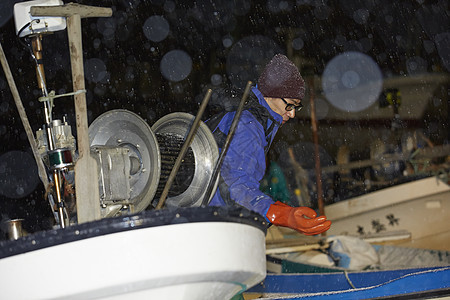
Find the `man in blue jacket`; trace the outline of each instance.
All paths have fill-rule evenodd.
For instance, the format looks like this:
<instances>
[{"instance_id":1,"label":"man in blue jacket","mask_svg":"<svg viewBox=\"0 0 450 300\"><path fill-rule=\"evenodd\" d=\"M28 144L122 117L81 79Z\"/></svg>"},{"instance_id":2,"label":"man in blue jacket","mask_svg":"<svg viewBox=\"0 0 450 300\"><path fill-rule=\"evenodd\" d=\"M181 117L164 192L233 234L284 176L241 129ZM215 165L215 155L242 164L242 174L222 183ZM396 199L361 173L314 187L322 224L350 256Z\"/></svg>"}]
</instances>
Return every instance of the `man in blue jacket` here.
<instances>
[{"instance_id":1,"label":"man in blue jacket","mask_svg":"<svg viewBox=\"0 0 450 300\"><path fill-rule=\"evenodd\" d=\"M306 207L292 207L278 201L273 201L271 197L260 191L259 186L266 169L266 161L265 156L280 126L295 116L295 112L300 110L302 106L301 102L305 94L304 81L297 67L284 55L276 54L266 66L259 78L256 87L253 87L247 106L249 108L243 111L223 162L219 187L209 205L220 206L238 204L262 215L272 224L292 228L306 235L315 235L330 229L331 223L325 216L318 216L313 209ZM224 137L228 134L235 112L228 112L221 120L216 127L212 129L216 136L220 132Z\"/></svg>"}]
</instances>

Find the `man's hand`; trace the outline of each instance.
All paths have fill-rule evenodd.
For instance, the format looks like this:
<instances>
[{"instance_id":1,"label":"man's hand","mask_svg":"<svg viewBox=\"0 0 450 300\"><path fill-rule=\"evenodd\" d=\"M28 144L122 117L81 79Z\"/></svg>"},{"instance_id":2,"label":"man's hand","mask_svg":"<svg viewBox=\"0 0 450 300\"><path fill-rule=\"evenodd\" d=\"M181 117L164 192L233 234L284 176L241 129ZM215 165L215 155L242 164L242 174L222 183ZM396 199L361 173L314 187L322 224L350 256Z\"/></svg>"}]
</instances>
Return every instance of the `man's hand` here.
<instances>
[{"instance_id":1,"label":"man's hand","mask_svg":"<svg viewBox=\"0 0 450 300\"><path fill-rule=\"evenodd\" d=\"M326 231L330 228L331 222L324 216L317 217L317 213L313 209L306 207L292 207L278 201L270 206L266 216L272 224L292 228L305 235L316 235Z\"/></svg>"}]
</instances>

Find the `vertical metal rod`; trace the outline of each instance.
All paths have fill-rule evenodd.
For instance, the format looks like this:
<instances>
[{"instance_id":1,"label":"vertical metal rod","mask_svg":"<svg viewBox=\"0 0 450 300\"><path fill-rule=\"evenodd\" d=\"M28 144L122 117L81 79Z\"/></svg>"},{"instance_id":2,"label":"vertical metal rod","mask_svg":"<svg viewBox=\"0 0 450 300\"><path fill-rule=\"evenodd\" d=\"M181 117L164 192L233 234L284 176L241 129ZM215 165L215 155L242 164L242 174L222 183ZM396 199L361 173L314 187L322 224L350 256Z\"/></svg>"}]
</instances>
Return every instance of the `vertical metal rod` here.
<instances>
[{"instance_id":1,"label":"vertical metal rod","mask_svg":"<svg viewBox=\"0 0 450 300\"><path fill-rule=\"evenodd\" d=\"M36 62L36 66L37 80L38 86L41 90L44 96L48 96L48 92L46 86L46 84L44 68L42 51L43 51L42 41L42 37L43 36L39 35L32 38L32 49L34 57ZM55 188L57 211L59 218L59 223L62 229L66 227L64 213L64 201L63 197L61 193L61 172L58 170L54 170L52 173L53 180ZM54 150L56 147L55 138L53 132L53 126L51 123L53 119L52 114L52 104L48 99L44 103L45 120L46 124L45 126L47 139L47 143L48 151Z\"/></svg>"},{"instance_id":2,"label":"vertical metal rod","mask_svg":"<svg viewBox=\"0 0 450 300\"><path fill-rule=\"evenodd\" d=\"M42 35L39 35L32 38L32 48L33 54L36 64L37 81L38 85L42 92L43 96L48 97L48 92L46 86L45 74L44 69L42 51L43 49L41 39L42 41ZM45 118L46 124L50 124L52 120L52 116L51 113L52 109L51 104L49 100L44 102L44 108ZM52 150L54 149L49 149Z\"/></svg>"},{"instance_id":3,"label":"vertical metal rod","mask_svg":"<svg viewBox=\"0 0 450 300\"><path fill-rule=\"evenodd\" d=\"M92 221L101 218L98 183L97 164L94 158L90 156L90 149L88 133L87 105L86 103L84 75L81 24L81 18L94 17L110 17L112 14L112 9L99 7L87 6L74 3L70 3L60 6L32 6L29 13L34 17L43 16L66 17L72 76L73 91L77 92L74 97L77 132L77 140L79 157L75 165L75 181L78 223L82 223Z\"/></svg>"},{"instance_id":4,"label":"vertical metal rod","mask_svg":"<svg viewBox=\"0 0 450 300\"><path fill-rule=\"evenodd\" d=\"M57 209L61 228L65 228L66 226L65 222L64 209L64 202L61 195L61 184L60 173L58 170L54 170L53 173L54 182L55 186L55 191L57 199Z\"/></svg>"},{"instance_id":5,"label":"vertical metal rod","mask_svg":"<svg viewBox=\"0 0 450 300\"><path fill-rule=\"evenodd\" d=\"M317 185L318 207L320 215L324 215L324 204L322 186L321 168L320 163L319 145L318 132L318 128L316 116L315 105L314 81L314 79L309 80L310 91L310 95L311 117L311 122L313 135L314 147L315 170L316 176Z\"/></svg>"},{"instance_id":6,"label":"vertical metal rod","mask_svg":"<svg viewBox=\"0 0 450 300\"><path fill-rule=\"evenodd\" d=\"M194 120L189 132L177 158L172 169L164 188L159 201L155 209L161 209L165 203L168 193L177 173L183 159L189 147L196 132L200 122L201 122L201 118L205 110L210 98L212 91L213 90L209 89L206 94L202 102L198 112Z\"/></svg>"},{"instance_id":7,"label":"vertical metal rod","mask_svg":"<svg viewBox=\"0 0 450 300\"><path fill-rule=\"evenodd\" d=\"M202 201L202 206L205 206L209 204L209 198L216 181L225 156L227 151L228 151L229 145L234 134L236 129L247 98L249 94L252 83L251 81L248 81L242 97L237 110L234 117L228 134L226 140L222 149L219 157L208 185L206 192Z\"/></svg>"},{"instance_id":8,"label":"vertical metal rod","mask_svg":"<svg viewBox=\"0 0 450 300\"><path fill-rule=\"evenodd\" d=\"M38 168L38 174L43 184L45 189L47 189L49 184L49 180L47 176L47 172L37 147L36 140L33 133L28 119L11 71L1 44L0 45L0 58L2 65L4 71L12 94L20 117L26 133L29 142ZM51 131L49 130L49 126L46 126L47 138L49 143L48 147L53 147L53 141ZM53 208L54 202L51 197L48 198L49 202L53 213L54 213ZM58 221L56 214L55 216L56 221ZM47 114L46 117L47 120Z\"/></svg>"},{"instance_id":9,"label":"vertical metal rod","mask_svg":"<svg viewBox=\"0 0 450 300\"><path fill-rule=\"evenodd\" d=\"M48 150L54 150L56 146L55 145L54 137L53 133L52 124L49 123L45 125L46 134L47 138L47 142Z\"/></svg>"},{"instance_id":10,"label":"vertical metal rod","mask_svg":"<svg viewBox=\"0 0 450 300\"><path fill-rule=\"evenodd\" d=\"M35 58L36 64L36 69L38 86L42 91L43 96L48 96L47 89L46 91L45 76L43 63L42 51L43 49L41 40L43 36L39 35L38 36L34 36L32 39L32 50Z\"/></svg>"}]
</instances>

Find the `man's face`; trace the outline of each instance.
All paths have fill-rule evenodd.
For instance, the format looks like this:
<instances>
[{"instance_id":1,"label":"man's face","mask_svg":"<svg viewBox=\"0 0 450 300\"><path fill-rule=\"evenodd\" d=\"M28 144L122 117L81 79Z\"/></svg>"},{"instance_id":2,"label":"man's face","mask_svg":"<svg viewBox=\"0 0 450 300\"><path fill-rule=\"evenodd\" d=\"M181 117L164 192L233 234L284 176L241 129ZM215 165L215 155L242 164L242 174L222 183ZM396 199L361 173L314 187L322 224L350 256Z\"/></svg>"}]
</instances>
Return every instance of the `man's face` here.
<instances>
[{"instance_id":1,"label":"man's face","mask_svg":"<svg viewBox=\"0 0 450 300\"><path fill-rule=\"evenodd\" d=\"M290 118L294 118L296 110L298 111L301 107L301 101L300 99L288 98L266 98L266 101L271 109L277 113L282 116L283 119L282 124L283 124L289 120Z\"/></svg>"}]
</instances>

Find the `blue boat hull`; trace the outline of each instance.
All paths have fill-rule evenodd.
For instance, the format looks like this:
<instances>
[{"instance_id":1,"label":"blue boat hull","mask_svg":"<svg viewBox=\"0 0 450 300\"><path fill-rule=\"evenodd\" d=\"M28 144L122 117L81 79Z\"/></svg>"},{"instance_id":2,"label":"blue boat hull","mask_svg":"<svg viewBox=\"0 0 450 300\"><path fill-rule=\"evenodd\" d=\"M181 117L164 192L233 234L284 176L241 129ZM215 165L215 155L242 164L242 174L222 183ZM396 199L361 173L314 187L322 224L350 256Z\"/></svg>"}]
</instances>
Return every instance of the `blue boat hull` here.
<instances>
[{"instance_id":1,"label":"blue boat hull","mask_svg":"<svg viewBox=\"0 0 450 300\"><path fill-rule=\"evenodd\" d=\"M450 296L450 266L446 267L425 268L413 269L404 269L384 271L377 271L334 273L312 274L268 274L265 280L260 284L247 291L249 293L253 293L262 294L265 299L365 299L378 298L401 299L436 298Z\"/></svg>"}]
</instances>

